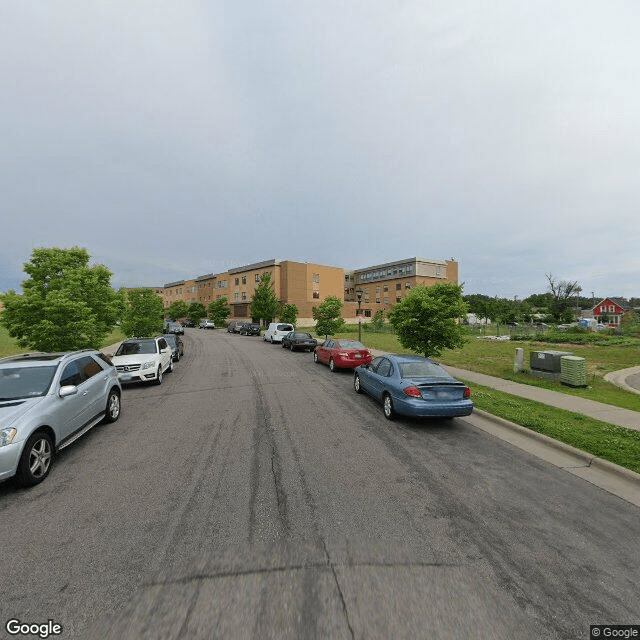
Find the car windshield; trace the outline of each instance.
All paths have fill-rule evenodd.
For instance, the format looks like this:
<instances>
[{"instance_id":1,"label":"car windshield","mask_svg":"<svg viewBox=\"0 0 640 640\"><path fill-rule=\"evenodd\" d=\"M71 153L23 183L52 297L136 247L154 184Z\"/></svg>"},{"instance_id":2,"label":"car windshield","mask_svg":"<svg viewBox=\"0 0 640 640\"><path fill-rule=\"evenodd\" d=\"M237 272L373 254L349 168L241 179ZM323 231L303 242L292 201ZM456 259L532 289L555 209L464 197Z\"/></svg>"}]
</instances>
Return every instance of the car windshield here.
<instances>
[{"instance_id":1,"label":"car windshield","mask_svg":"<svg viewBox=\"0 0 640 640\"><path fill-rule=\"evenodd\" d=\"M286 324L281 324L277 326L277 330L280 331L292 331L293 329L294 328L290 325Z\"/></svg>"},{"instance_id":2,"label":"car windshield","mask_svg":"<svg viewBox=\"0 0 640 640\"><path fill-rule=\"evenodd\" d=\"M116 356L134 355L141 354L153 354L157 353L156 340L141 340L139 341L122 343L116 352Z\"/></svg>"},{"instance_id":3,"label":"car windshield","mask_svg":"<svg viewBox=\"0 0 640 640\"><path fill-rule=\"evenodd\" d=\"M311 339L311 335L307 333L294 333L293 336L294 338L301 339Z\"/></svg>"},{"instance_id":4,"label":"car windshield","mask_svg":"<svg viewBox=\"0 0 640 640\"><path fill-rule=\"evenodd\" d=\"M450 378L449 374L439 365L433 362L426 360L422 361L414 361L399 363L400 377L408 379L426 377L431 377Z\"/></svg>"},{"instance_id":5,"label":"car windshield","mask_svg":"<svg viewBox=\"0 0 640 640\"><path fill-rule=\"evenodd\" d=\"M165 340L174 348L177 344L177 340L174 334L169 334L164 336Z\"/></svg>"},{"instance_id":6,"label":"car windshield","mask_svg":"<svg viewBox=\"0 0 640 640\"><path fill-rule=\"evenodd\" d=\"M366 350L366 348L363 344L356 340L342 340L336 344L337 347L343 349L349 349Z\"/></svg>"},{"instance_id":7,"label":"car windshield","mask_svg":"<svg viewBox=\"0 0 640 640\"><path fill-rule=\"evenodd\" d=\"M4 401L45 395L50 386L57 367L55 366L21 366L19 367L10 367L0 369L0 400Z\"/></svg>"}]
</instances>

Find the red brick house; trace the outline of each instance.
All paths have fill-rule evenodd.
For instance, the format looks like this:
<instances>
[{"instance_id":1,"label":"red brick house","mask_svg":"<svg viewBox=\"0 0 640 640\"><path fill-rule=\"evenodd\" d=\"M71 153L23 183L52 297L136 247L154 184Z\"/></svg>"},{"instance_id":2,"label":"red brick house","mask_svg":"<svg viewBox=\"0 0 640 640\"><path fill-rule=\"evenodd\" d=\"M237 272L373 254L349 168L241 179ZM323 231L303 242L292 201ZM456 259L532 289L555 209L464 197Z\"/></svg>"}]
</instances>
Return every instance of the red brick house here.
<instances>
[{"instance_id":1,"label":"red brick house","mask_svg":"<svg viewBox=\"0 0 640 640\"><path fill-rule=\"evenodd\" d=\"M604 299L593 308L593 317L599 322L613 328L619 328L621 324L623 317L634 312L628 302L624 298L616 297L610 297Z\"/></svg>"}]
</instances>

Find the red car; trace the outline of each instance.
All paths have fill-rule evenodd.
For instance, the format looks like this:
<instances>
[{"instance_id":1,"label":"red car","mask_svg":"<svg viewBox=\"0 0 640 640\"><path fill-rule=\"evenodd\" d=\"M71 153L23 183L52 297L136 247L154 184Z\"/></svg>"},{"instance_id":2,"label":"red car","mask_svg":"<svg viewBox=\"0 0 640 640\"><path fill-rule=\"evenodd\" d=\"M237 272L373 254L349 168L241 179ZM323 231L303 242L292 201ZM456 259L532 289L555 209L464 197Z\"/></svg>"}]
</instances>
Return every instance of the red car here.
<instances>
[{"instance_id":1,"label":"red car","mask_svg":"<svg viewBox=\"0 0 640 640\"><path fill-rule=\"evenodd\" d=\"M369 350L361 343L356 340L348 339L328 339L321 345L317 346L314 352L314 362L318 363L320 362L328 364L332 372L339 368L354 368L361 365L369 364L372 360L372 356Z\"/></svg>"}]
</instances>

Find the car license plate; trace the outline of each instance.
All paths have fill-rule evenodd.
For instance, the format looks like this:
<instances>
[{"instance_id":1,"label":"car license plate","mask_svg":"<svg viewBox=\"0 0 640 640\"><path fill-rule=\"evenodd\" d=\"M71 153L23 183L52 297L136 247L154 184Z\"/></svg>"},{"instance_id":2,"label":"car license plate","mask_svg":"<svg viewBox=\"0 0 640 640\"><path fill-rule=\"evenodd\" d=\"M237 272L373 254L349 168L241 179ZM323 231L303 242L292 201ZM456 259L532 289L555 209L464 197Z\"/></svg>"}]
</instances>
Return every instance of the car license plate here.
<instances>
[{"instance_id":1,"label":"car license plate","mask_svg":"<svg viewBox=\"0 0 640 640\"><path fill-rule=\"evenodd\" d=\"M355 358L357 359L361 359L362 357L362 355L360 354L355 354Z\"/></svg>"}]
</instances>

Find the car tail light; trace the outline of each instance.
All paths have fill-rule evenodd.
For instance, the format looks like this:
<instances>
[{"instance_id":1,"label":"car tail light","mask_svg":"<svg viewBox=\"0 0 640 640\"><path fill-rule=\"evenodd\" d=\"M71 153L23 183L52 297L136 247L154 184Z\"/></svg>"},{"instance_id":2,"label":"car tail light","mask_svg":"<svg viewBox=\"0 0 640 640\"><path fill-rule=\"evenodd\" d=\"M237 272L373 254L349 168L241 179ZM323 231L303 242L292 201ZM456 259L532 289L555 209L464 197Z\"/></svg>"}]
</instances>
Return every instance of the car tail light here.
<instances>
[{"instance_id":1,"label":"car tail light","mask_svg":"<svg viewBox=\"0 0 640 640\"><path fill-rule=\"evenodd\" d=\"M403 391L405 395L412 397L422 397L422 395L419 389L415 386L408 386L410 387L406 387Z\"/></svg>"},{"instance_id":2,"label":"car tail light","mask_svg":"<svg viewBox=\"0 0 640 640\"><path fill-rule=\"evenodd\" d=\"M349 357L350 354L347 352L339 352L337 355L341 357Z\"/></svg>"},{"instance_id":3,"label":"car tail light","mask_svg":"<svg viewBox=\"0 0 640 640\"><path fill-rule=\"evenodd\" d=\"M469 387L465 387L464 393L463 397L465 398L469 398L471 395L471 391Z\"/></svg>"}]
</instances>

